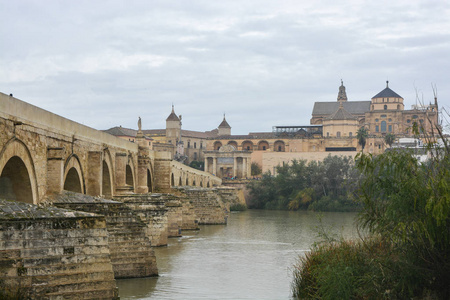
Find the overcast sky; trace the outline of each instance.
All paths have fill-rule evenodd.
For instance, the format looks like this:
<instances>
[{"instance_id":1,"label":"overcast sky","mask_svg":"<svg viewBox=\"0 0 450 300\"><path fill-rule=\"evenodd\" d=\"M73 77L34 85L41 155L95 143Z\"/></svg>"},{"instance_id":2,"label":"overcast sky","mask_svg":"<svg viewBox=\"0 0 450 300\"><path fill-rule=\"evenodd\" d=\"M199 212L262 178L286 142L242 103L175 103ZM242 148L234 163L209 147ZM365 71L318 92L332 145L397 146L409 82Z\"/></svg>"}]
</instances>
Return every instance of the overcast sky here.
<instances>
[{"instance_id":1,"label":"overcast sky","mask_svg":"<svg viewBox=\"0 0 450 300\"><path fill-rule=\"evenodd\" d=\"M416 94L428 104L433 98L432 84L436 86L441 106L450 107L450 1L417 0L337 1L269 1L265 0L213 1L169 1L106 1L0 0L0 91L80 123L99 129L107 129L114 126L136 128L139 115L145 129L165 128L165 120L174 104L176 113L183 115L183 129L203 131L217 128L225 114L234 134L245 134L249 132L271 131L273 125L309 125L314 101L336 101L340 80L343 79L349 101L368 100L384 88L388 79L390 88L402 96L408 109L416 102Z\"/></svg>"}]
</instances>

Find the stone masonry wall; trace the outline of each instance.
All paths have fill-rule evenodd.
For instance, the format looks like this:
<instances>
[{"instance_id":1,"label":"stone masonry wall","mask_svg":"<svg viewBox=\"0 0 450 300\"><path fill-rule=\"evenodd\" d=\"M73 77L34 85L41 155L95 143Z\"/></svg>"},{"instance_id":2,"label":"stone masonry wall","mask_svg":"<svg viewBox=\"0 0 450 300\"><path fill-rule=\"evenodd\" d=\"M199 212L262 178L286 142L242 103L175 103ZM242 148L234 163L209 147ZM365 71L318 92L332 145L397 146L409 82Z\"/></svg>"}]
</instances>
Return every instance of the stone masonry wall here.
<instances>
[{"instance_id":1,"label":"stone masonry wall","mask_svg":"<svg viewBox=\"0 0 450 300\"><path fill-rule=\"evenodd\" d=\"M122 202L130 209L134 211L135 215L146 225L145 232L146 236L150 239L152 246L163 246L167 245L168 233L168 210L165 204L165 200L162 194L134 194L130 195L123 195L114 197L115 200Z\"/></svg>"},{"instance_id":2,"label":"stone masonry wall","mask_svg":"<svg viewBox=\"0 0 450 300\"><path fill-rule=\"evenodd\" d=\"M115 283L108 244L108 236L105 217L92 214L70 211L50 207L42 208L29 204L0 200L0 298L19 296L39 299L118 299L118 291Z\"/></svg>"},{"instance_id":3,"label":"stone masonry wall","mask_svg":"<svg viewBox=\"0 0 450 300\"><path fill-rule=\"evenodd\" d=\"M246 204L243 190L242 188L232 187L218 187L214 189L218 192L218 194L222 200L225 204L229 204L230 206L237 205L242 205L246 206Z\"/></svg>"},{"instance_id":4,"label":"stone masonry wall","mask_svg":"<svg viewBox=\"0 0 450 300\"><path fill-rule=\"evenodd\" d=\"M135 214L135 213L122 202L108 200L65 191L54 199L52 204L58 207L80 211L97 213L105 216L108 235L108 239L115 278L131 278L157 276L158 272L155 254L151 246L150 240L145 234L146 226Z\"/></svg>"},{"instance_id":5,"label":"stone masonry wall","mask_svg":"<svg viewBox=\"0 0 450 300\"><path fill-rule=\"evenodd\" d=\"M185 201L189 201L194 208L195 214L197 218L200 225L204 225L227 224L227 220L229 211L229 204L222 203L223 202L215 189L182 187L178 187L173 189L178 192Z\"/></svg>"}]
</instances>

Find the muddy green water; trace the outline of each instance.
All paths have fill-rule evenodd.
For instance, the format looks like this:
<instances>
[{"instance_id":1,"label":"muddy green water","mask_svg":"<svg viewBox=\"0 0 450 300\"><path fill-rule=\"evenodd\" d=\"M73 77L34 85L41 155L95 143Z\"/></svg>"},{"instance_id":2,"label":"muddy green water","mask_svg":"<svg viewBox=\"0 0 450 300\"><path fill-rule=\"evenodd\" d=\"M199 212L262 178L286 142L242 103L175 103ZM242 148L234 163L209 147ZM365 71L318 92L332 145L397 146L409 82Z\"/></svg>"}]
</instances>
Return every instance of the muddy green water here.
<instances>
[{"instance_id":1,"label":"muddy green water","mask_svg":"<svg viewBox=\"0 0 450 300\"><path fill-rule=\"evenodd\" d=\"M183 232L183 237L170 239L168 246L155 249L160 276L155 278L117 280L121 300L130 299L291 299L292 269L298 258L306 252L314 242L320 240L318 233L319 219L316 213L302 212L247 210L249 211L232 213L228 220L228 225L201 226L201 230ZM357 233L354 224L356 213L321 213L322 226L331 234L357 238Z\"/></svg>"}]
</instances>

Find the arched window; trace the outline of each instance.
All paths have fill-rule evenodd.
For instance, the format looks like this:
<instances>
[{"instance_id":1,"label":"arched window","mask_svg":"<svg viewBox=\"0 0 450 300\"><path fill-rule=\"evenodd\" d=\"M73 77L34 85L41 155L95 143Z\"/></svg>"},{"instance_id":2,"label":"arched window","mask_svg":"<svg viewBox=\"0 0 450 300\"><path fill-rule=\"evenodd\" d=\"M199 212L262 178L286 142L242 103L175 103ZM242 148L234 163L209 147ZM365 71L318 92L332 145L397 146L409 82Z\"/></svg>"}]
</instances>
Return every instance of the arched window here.
<instances>
[{"instance_id":1,"label":"arched window","mask_svg":"<svg viewBox=\"0 0 450 300\"><path fill-rule=\"evenodd\" d=\"M217 142L214 142L214 150L219 150L222 145L223 144L219 141L215 141Z\"/></svg>"},{"instance_id":2,"label":"arched window","mask_svg":"<svg viewBox=\"0 0 450 300\"><path fill-rule=\"evenodd\" d=\"M386 121L382 121L381 124L381 132L386 132L386 128L387 126Z\"/></svg>"},{"instance_id":3,"label":"arched window","mask_svg":"<svg viewBox=\"0 0 450 300\"><path fill-rule=\"evenodd\" d=\"M274 151L279 152L284 152L285 150L285 143L282 141L279 140L274 143Z\"/></svg>"},{"instance_id":4,"label":"arched window","mask_svg":"<svg viewBox=\"0 0 450 300\"><path fill-rule=\"evenodd\" d=\"M253 150L253 144L252 142L247 140L248 141L244 141L241 146L242 146L243 151L244 150L249 150L247 151Z\"/></svg>"},{"instance_id":5,"label":"arched window","mask_svg":"<svg viewBox=\"0 0 450 300\"><path fill-rule=\"evenodd\" d=\"M336 135L337 137L341 137L341 132L339 131L337 131Z\"/></svg>"},{"instance_id":6,"label":"arched window","mask_svg":"<svg viewBox=\"0 0 450 300\"><path fill-rule=\"evenodd\" d=\"M196 142L194 142L194 149L196 149Z\"/></svg>"},{"instance_id":7,"label":"arched window","mask_svg":"<svg viewBox=\"0 0 450 300\"><path fill-rule=\"evenodd\" d=\"M384 105L384 110L387 110L387 105Z\"/></svg>"},{"instance_id":8,"label":"arched window","mask_svg":"<svg viewBox=\"0 0 450 300\"><path fill-rule=\"evenodd\" d=\"M262 150L264 151L268 149L269 149L269 145L267 141L260 141L258 144L258 150Z\"/></svg>"}]
</instances>

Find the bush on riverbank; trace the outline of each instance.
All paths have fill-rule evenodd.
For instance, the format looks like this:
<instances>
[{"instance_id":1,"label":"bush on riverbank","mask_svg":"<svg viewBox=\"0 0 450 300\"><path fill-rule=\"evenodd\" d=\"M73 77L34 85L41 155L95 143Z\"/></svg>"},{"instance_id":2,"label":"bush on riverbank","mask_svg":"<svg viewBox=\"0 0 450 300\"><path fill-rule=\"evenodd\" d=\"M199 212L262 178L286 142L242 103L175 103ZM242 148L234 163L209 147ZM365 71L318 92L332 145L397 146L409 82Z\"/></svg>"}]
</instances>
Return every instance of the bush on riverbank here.
<instances>
[{"instance_id":1,"label":"bush on riverbank","mask_svg":"<svg viewBox=\"0 0 450 300\"><path fill-rule=\"evenodd\" d=\"M252 182L248 185L251 201L248 208L267 209L291 210L306 209L318 211L355 211L359 209L359 205L353 200L353 195L359 173L356 169L352 157L333 156L329 155L322 162L301 160L293 160L291 164L285 164L276 168L277 175L273 176L268 173L264 174L260 180Z\"/></svg>"},{"instance_id":2,"label":"bush on riverbank","mask_svg":"<svg viewBox=\"0 0 450 300\"><path fill-rule=\"evenodd\" d=\"M243 211L247 210L247 206L245 204L239 203L235 203L237 204L232 204L230 207L230 211Z\"/></svg>"},{"instance_id":3,"label":"bush on riverbank","mask_svg":"<svg viewBox=\"0 0 450 300\"><path fill-rule=\"evenodd\" d=\"M417 298L450 299L450 161L449 148L434 150L435 156L425 164L420 164L412 154L405 151L393 151L374 157L370 155L360 155L357 160L357 166L363 175L358 192L359 198L363 206L358 222L359 226L369 232L369 236L357 242L332 242L317 246L300 261L294 272L293 292L295 297L321 299L366 299L406 299Z\"/></svg>"}]
</instances>

